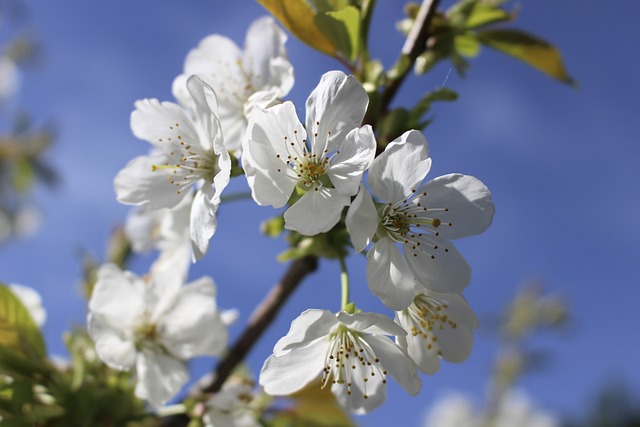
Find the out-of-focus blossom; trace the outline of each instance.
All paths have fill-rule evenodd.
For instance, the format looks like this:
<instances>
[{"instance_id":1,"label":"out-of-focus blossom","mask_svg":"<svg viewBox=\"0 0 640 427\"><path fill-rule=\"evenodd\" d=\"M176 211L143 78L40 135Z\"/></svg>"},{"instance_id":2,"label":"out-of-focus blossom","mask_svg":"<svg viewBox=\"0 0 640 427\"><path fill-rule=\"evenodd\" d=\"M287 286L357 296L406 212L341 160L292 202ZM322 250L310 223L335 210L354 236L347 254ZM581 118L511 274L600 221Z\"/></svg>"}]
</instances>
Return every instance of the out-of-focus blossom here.
<instances>
[{"instance_id":1,"label":"out-of-focus blossom","mask_svg":"<svg viewBox=\"0 0 640 427\"><path fill-rule=\"evenodd\" d=\"M262 17L253 22L247 32L243 51L229 38L216 34L204 38L197 47L188 53L184 66L184 73L176 78L173 85L174 96L185 106L190 102L185 83L189 76L196 75L212 87L216 93L219 105L219 116L225 138L224 143L227 148L239 155L243 137L247 127L248 119L255 107L264 108L277 104L281 98L288 94L294 83L293 68L288 60L285 45L287 37L283 30L279 28L272 17Z\"/></svg>"},{"instance_id":2,"label":"out-of-focus blossom","mask_svg":"<svg viewBox=\"0 0 640 427\"><path fill-rule=\"evenodd\" d=\"M96 344L96 350L100 358L107 364L118 369L129 369L135 366L138 381L135 392L137 396L148 400L154 405L159 406L175 395L188 380L188 373L185 360L199 355L219 355L227 344L227 330L220 318L215 301L215 286L211 278L204 277L182 287L182 271L163 270L162 274L154 274L141 278L130 272L122 271L115 265L107 264L99 268L97 281L89 303L88 329Z\"/></svg>"}]
</instances>

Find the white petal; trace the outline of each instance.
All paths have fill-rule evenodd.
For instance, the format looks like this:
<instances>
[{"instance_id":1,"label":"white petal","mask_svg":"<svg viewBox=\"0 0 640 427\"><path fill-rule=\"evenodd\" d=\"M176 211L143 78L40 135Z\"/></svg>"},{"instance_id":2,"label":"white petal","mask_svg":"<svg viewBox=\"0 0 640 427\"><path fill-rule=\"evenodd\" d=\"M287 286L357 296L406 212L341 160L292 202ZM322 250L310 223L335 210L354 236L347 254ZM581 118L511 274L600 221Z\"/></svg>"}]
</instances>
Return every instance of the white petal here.
<instances>
[{"instance_id":1,"label":"white petal","mask_svg":"<svg viewBox=\"0 0 640 427\"><path fill-rule=\"evenodd\" d=\"M420 246L416 248L412 243L404 244L404 252L409 268L413 272L417 284L429 289L442 292L460 293L471 281L471 270L468 264L452 243L445 239L431 235L425 235L413 239L420 242Z\"/></svg>"},{"instance_id":2,"label":"white petal","mask_svg":"<svg viewBox=\"0 0 640 427\"><path fill-rule=\"evenodd\" d=\"M215 34L204 38L200 43L198 47L189 52L185 61L184 74L189 75L197 75L214 89L218 98L221 117L241 116L246 95L246 86L250 83L241 67L242 53L235 43L226 37Z\"/></svg>"},{"instance_id":3,"label":"white petal","mask_svg":"<svg viewBox=\"0 0 640 427\"><path fill-rule=\"evenodd\" d=\"M131 368L135 364L136 352L134 342L131 335L117 329L113 327L105 316L98 313L90 313L88 317L88 331L96 345L96 351L100 359L108 365L114 368L122 370Z\"/></svg>"},{"instance_id":4,"label":"white petal","mask_svg":"<svg viewBox=\"0 0 640 427\"><path fill-rule=\"evenodd\" d=\"M390 335L394 336L401 335L405 335L406 331L389 318L379 313L366 312L362 312L351 314L342 311L337 314L338 320L350 329L360 332L368 334Z\"/></svg>"},{"instance_id":5,"label":"white petal","mask_svg":"<svg viewBox=\"0 0 640 427\"><path fill-rule=\"evenodd\" d=\"M324 366L326 353L330 343L328 339L323 338L319 338L304 347L298 347L278 356L274 355L270 356L265 362L262 368L259 379L259 383L263 386L266 393L275 396L288 395L300 390L315 379L319 377Z\"/></svg>"},{"instance_id":6,"label":"white petal","mask_svg":"<svg viewBox=\"0 0 640 427\"><path fill-rule=\"evenodd\" d=\"M292 322L289 332L276 343L273 351L275 355L279 355L284 352L296 347L306 345L310 342L318 338L328 335L331 330L338 322L336 316L328 310L309 309L305 311Z\"/></svg>"},{"instance_id":7,"label":"white petal","mask_svg":"<svg viewBox=\"0 0 640 427\"><path fill-rule=\"evenodd\" d=\"M294 85L294 70L292 65L287 58L273 58L270 62L271 83L275 86L278 92L278 97L282 98L288 94Z\"/></svg>"},{"instance_id":8,"label":"white petal","mask_svg":"<svg viewBox=\"0 0 640 427\"><path fill-rule=\"evenodd\" d=\"M214 146L215 153L218 157L218 161L217 165L218 169L218 173L214 177L213 186L207 182L203 183L201 190L205 192L212 204L219 205L221 194L229 183L231 171L231 159L229 154L224 145Z\"/></svg>"},{"instance_id":9,"label":"white petal","mask_svg":"<svg viewBox=\"0 0 640 427\"><path fill-rule=\"evenodd\" d=\"M368 183L374 194L386 201L394 203L405 199L415 191L430 169L431 163L426 138L418 131L412 130L406 132L387 146L384 152L377 157L369 168L368 177Z\"/></svg>"},{"instance_id":10,"label":"white petal","mask_svg":"<svg viewBox=\"0 0 640 427\"><path fill-rule=\"evenodd\" d=\"M211 78L216 82L223 82L225 76L231 77L241 74L238 64L242 57L242 53L236 44L229 38L216 34L205 37L200 42L198 47L190 51L185 60L184 69L184 73L188 75L196 74L205 79Z\"/></svg>"},{"instance_id":11,"label":"white petal","mask_svg":"<svg viewBox=\"0 0 640 427\"><path fill-rule=\"evenodd\" d=\"M463 296L449 293L443 293L427 292L426 294L435 299L446 303L447 307L445 312L450 320L456 323L456 329L446 325L441 329L434 330L434 334L438 337L438 343L443 359L453 363L461 363L467 359L473 347L473 329L478 327L477 317Z\"/></svg>"},{"instance_id":12,"label":"white petal","mask_svg":"<svg viewBox=\"0 0 640 427\"><path fill-rule=\"evenodd\" d=\"M286 51L284 45L287 38L286 34L278 27L273 18L269 16L265 16L254 21L250 26L247 32L244 50L243 67L246 72L250 73L252 85L257 89L262 88L267 85L280 86L284 84L289 88L278 96L285 96L291 86L290 76L292 77L293 70L291 66L285 67L282 62L288 63ZM279 73L273 74L274 69L271 62L277 58L281 63L275 69ZM285 71L288 67L291 71Z\"/></svg>"},{"instance_id":13,"label":"white petal","mask_svg":"<svg viewBox=\"0 0 640 427\"><path fill-rule=\"evenodd\" d=\"M343 208L349 205L350 201L350 197L341 195L334 189L330 189L323 187L315 187L310 190L299 200L290 207L284 214L285 224L285 228L296 231L304 235L311 236L328 231L336 225L340 220Z\"/></svg>"},{"instance_id":14,"label":"white petal","mask_svg":"<svg viewBox=\"0 0 640 427\"><path fill-rule=\"evenodd\" d=\"M350 196L356 194L364 172L371 164L375 156L376 142L371 126L367 125L363 127L354 129L346 135L344 141L338 141L336 154L327 173L335 188L343 195Z\"/></svg>"},{"instance_id":15,"label":"white petal","mask_svg":"<svg viewBox=\"0 0 640 427\"><path fill-rule=\"evenodd\" d=\"M440 219L442 223L438 230L441 236L450 239L454 239L479 234L483 232L488 228L492 221L495 209L490 192L484 184L476 178L459 174L449 174L431 180L418 190L419 196L413 199L429 209L435 208L446 209L448 211L427 211L430 217Z\"/></svg>"},{"instance_id":16,"label":"white petal","mask_svg":"<svg viewBox=\"0 0 640 427\"><path fill-rule=\"evenodd\" d=\"M187 88L194 101L194 108L193 113L196 121L200 126L201 132L199 136L199 142L201 147L205 150L213 151L214 145L223 147L221 126L217 116L218 108L216 95L212 88L198 77L194 75L187 80Z\"/></svg>"},{"instance_id":17,"label":"white petal","mask_svg":"<svg viewBox=\"0 0 640 427\"><path fill-rule=\"evenodd\" d=\"M264 110L256 109L251 116L243 146L243 152L249 154L243 157L243 161L254 200L260 205L271 205L276 208L284 206L288 200L297 182L297 178L294 172L286 163L288 156L302 158L303 141L306 137L306 132L298 120L294 105L288 102Z\"/></svg>"},{"instance_id":18,"label":"white petal","mask_svg":"<svg viewBox=\"0 0 640 427\"><path fill-rule=\"evenodd\" d=\"M105 264L98 269L97 279L89 303L89 311L104 316L104 321L108 322L112 328L120 333L129 333L132 329L138 316L145 310L144 297L142 293L143 286L141 279L129 272L124 272L112 264Z\"/></svg>"},{"instance_id":19,"label":"white petal","mask_svg":"<svg viewBox=\"0 0 640 427\"><path fill-rule=\"evenodd\" d=\"M171 309L166 312L162 318L161 333L162 344L175 356L182 359L205 355L219 355L227 344L227 331L217 311L215 300L215 286L211 278L204 277L183 287Z\"/></svg>"},{"instance_id":20,"label":"white petal","mask_svg":"<svg viewBox=\"0 0 640 427\"><path fill-rule=\"evenodd\" d=\"M161 210L152 210L148 206L135 206L130 210L124 225L124 232L132 247L132 250L137 253L144 253L150 251L155 247L159 234L159 226L160 220L165 211Z\"/></svg>"},{"instance_id":21,"label":"white petal","mask_svg":"<svg viewBox=\"0 0 640 427\"><path fill-rule=\"evenodd\" d=\"M179 74L174 80L172 84L172 92L175 98L182 107L190 111L195 109L194 101L191 95L188 90L187 85L187 81L191 75L187 74Z\"/></svg>"},{"instance_id":22,"label":"white petal","mask_svg":"<svg viewBox=\"0 0 640 427\"><path fill-rule=\"evenodd\" d=\"M332 143L341 142L352 129L359 127L366 111L369 97L359 81L352 76L347 76L340 71L330 71L323 75L318 85L307 99L306 106L306 128L309 135L318 134L317 142L314 142L313 152L319 156L329 146L329 151L333 151ZM323 143L329 139L329 144Z\"/></svg>"},{"instance_id":23,"label":"white petal","mask_svg":"<svg viewBox=\"0 0 640 427\"><path fill-rule=\"evenodd\" d=\"M351 394L348 393L349 389L342 384L333 384L331 389L340 405L348 412L359 415L365 414L370 412L383 404L386 399L386 385L382 382L381 378L373 380L371 379L365 383L362 377L361 369L367 369L359 366L353 372L355 377L352 381Z\"/></svg>"},{"instance_id":24,"label":"white petal","mask_svg":"<svg viewBox=\"0 0 640 427\"><path fill-rule=\"evenodd\" d=\"M411 395L415 395L420 391L422 384L417 372L416 366L403 349L388 338L374 335L369 335L362 338L373 348L376 355L380 360L380 363L387 371L398 383L402 387Z\"/></svg>"},{"instance_id":25,"label":"white petal","mask_svg":"<svg viewBox=\"0 0 640 427\"><path fill-rule=\"evenodd\" d=\"M433 343L429 338L424 338L420 335L415 335L409 334L406 336L398 336L396 339L398 344L407 351L408 355L416 364L421 371L428 374L435 374L440 368L440 358L438 354L439 347L437 342ZM406 330L410 330L413 325L404 312L397 312L397 318ZM431 342L431 348L426 347Z\"/></svg>"},{"instance_id":26,"label":"white petal","mask_svg":"<svg viewBox=\"0 0 640 427\"><path fill-rule=\"evenodd\" d=\"M176 186L170 183L164 170L154 168L158 165L164 165L167 160L166 156L159 154L151 156L140 156L130 161L127 166L118 173L114 181L115 191L119 202L131 205L148 205L153 210L164 208L171 208L179 204L182 199L187 195L189 191L177 191Z\"/></svg>"},{"instance_id":27,"label":"white petal","mask_svg":"<svg viewBox=\"0 0 640 427\"><path fill-rule=\"evenodd\" d=\"M197 142L197 134L194 129L190 118L182 107L176 104L169 102L164 102L160 103L157 99L146 99L135 102L136 109L131 113L130 123L133 134L138 138L145 140L161 149L167 142L177 140L179 135L185 140ZM177 122L180 126L174 126Z\"/></svg>"},{"instance_id":28,"label":"white petal","mask_svg":"<svg viewBox=\"0 0 640 427\"><path fill-rule=\"evenodd\" d=\"M372 198L364 184L360 184L358 193L348 210L345 221L347 229L350 235L356 253L360 253L370 242L378 227L380 220L374 205Z\"/></svg>"},{"instance_id":29,"label":"white petal","mask_svg":"<svg viewBox=\"0 0 640 427\"><path fill-rule=\"evenodd\" d=\"M195 196L191 211L190 222L190 233L194 260L198 260L202 258L208 249L210 239L216 231L217 225L217 221L216 214L217 206L211 203L208 199L206 194L202 191L198 191Z\"/></svg>"},{"instance_id":30,"label":"white petal","mask_svg":"<svg viewBox=\"0 0 640 427\"><path fill-rule=\"evenodd\" d=\"M255 92L251 95L245 103L244 108L244 115L249 118L256 108L263 109L263 110L279 104L278 97L278 92L277 88L269 87L269 88Z\"/></svg>"},{"instance_id":31,"label":"white petal","mask_svg":"<svg viewBox=\"0 0 640 427\"><path fill-rule=\"evenodd\" d=\"M373 294L379 297L386 306L394 310L400 310L409 306L413 300L415 292L415 287L414 278L410 271L404 258L392 240L388 238L382 238L370 249L367 255L368 260L366 274L369 288Z\"/></svg>"},{"instance_id":32,"label":"white petal","mask_svg":"<svg viewBox=\"0 0 640 427\"><path fill-rule=\"evenodd\" d=\"M169 356L149 352L145 352L138 355L136 366L138 381L135 391L135 395L140 398L148 400L151 404L157 407L161 406L178 393L184 384L188 381L189 377L188 371L186 365L181 361Z\"/></svg>"},{"instance_id":33,"label":"white petal","mask_svg":"<svg viewBox=\"0 0 640 427\"><path fill-rule=\"evenodd\" d=\"M190 239L188 238L182 241L174 241L171 245L167 245L167 248L162 250L150 268L150 272L152 276L160 275L170 271L177 273L183 283L187 279L188 271L192 263L192 247Z\"/></svg>"}]
</instances>

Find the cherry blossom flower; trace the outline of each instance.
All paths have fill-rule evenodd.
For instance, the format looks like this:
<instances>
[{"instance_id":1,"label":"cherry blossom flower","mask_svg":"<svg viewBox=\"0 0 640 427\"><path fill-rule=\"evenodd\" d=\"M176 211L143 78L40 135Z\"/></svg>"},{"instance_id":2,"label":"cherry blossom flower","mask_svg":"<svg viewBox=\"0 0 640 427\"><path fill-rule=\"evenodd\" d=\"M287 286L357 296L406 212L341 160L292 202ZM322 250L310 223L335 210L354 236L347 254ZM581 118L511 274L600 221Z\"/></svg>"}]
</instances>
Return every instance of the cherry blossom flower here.
<instances>
[{"instance_id":1,"label":"cherry blossom flower","mask_svg":"<svg viewBox=\"0 0 640 427\"><path fill-rule=\"evenodd\" d=\"M127 217L124 227L124 233L129 240L133 251L137 253L144 253L157 249L160 253L157 262L154 263L154 267L182 269L187 276L192 254L190 233L189 229L191 206L193 202L193 198L191 194L183 199L175 208L171 209L166 208L157 210L150 209L148 205L134 206Z\"/></svg>"},{"instance_id":2,"label":"cherry blossom flower","mask_svg":"<svg viewBox=\"0 0 640 427\"><path fill-rule=\"evenodd\" d=\"M252 410L248 407L248 403L252 398L252 389L248 384L227 381L219 392L215 393L211 399L206 404L207 409L203 419L205 427L257 427L261 426Z\"/></svg>"},{"instance_id":3,"label":"cherry blossom flower","mask_svg":"<svg viewBox=\"0 0 640 427\"><path fill-rule=\"evenodd\" d=\"M397 337L398 344L405 349L421 371L430 374L436 373L440 367L440 358L455 363L460 363L466 360L471 351L473 343L473 329L478 328L478 322L474 313L462 295L448 293L440 293L424 289L422 293L416 296L412 304L408 308L396 313L396 322L402 326L407 332L406 336L402 335Z\"/></svg>"},{"instance_id":4,"label":"cherry blossom flower","mask_svg":"<svg viewBox=\"0 0 640 427\"><path fill-rule=\"evenodd\" d=\"M169 270L141 278L110 263L99 268L97 281L89 302L88 329L96 344L96 351L101 360L113 368L125 370L135 367L138 381L135 392L138 397L146 399L155 406L159 406L175 395L188 380L188 371L184 361L195 356L220 354L227 342L227 331L218 314L215 299L215 286L211 278L204 277L182 287L182 273Z\"/></svg>"},{"instance_id":5,"label":"cherry blossom flower","mask_svg":"<svg viewBox=\"0 0 640 427\"><path fill-rule=\"evenodd\" d=\"M285 45L287 37L271 17L262 17L253 22L247 32L243 51L229 38L216 34L204 38L197 47L189 52L184 63L184 73L176 78L173 85L174 96L185 105L191 102L184 83L190 75L197 75L214 89L217 95L219 104L219 116L225 138L225 145L231 151L235 151L238 155L247 125L247 121L254 107L266 108L278 103L280 99L288 94L294 83L293 68L288 60Z\"/></svg>"},{"instance_id":6,"label":"cherry blossom flower","mask_svg":"<svg viewBox=\"0 0 640 427\"><path fill-rule=\"evenodd\" d=\"M273 354L266 361L261 371L259 381L266 393L277 396L295 393L321 376L321 388L329 387L343 407L353 413L366 413L382 404L386 397L386 382L389 374L409 393L414 395L419 392L421 385L416 366L403 349L392 341L387 335L406 335L405 330L381 314L360 312L355 314L340 312L336 315L326 310L311 309L304 312L292 322L290 331L276 343Z\"/></svg>"},{"instance_id":7,"label":"cherry blossom flower","mask_svg":"<svg viewBox=\"0 0 640 427\"><path fill-rule=\"evenodd\" d=\"M330 230L339 220L343 208L351 203L351 196L356 195L362 175L371 163L375 154L376 139L370 126L359 127L367 108L368 97L362 85L352 76L347 76L338 70L324 74L320 82L306 101L306 130L299 121L293 103L287 102L265 110L255 109L251 117L244 142L243 165L255 201L260 205L270 205L276 208L284 206L294 192L304 193L284 214L286 228L307 235L313 235Z\"/></svg>"},{"instance_id":8,"label":"cherry blossom flower","mask_svg":"<svg viewBox=\"0 0 640 427\"><path fill-rule=\"evenodd\" d=\"M433 406L426 415L424 427L511 427L515 426L522 427L557 427L561 423L552 414L534 407L530 399L525 393L515 390L509 390L505 395L501 396L495 408L487 413L483 413L477 409L469 397L458 393L448 395Z\"/></svg>"},{"instance_id":9,"label":"cherry blossom flower","mask_svg":"<svg viewBox=\"0 0 640 427\"><path fill-rule=\"evenodd\" d=\"M347 214L346 224L357 252L361 251L372 241L376 242L367 254L367 280L371 291L391 309L400 310L409 306L414 299L416 286L441 292L459 293L470 283L470 266L449 240L481 233L492 223L494 207L489 190L476 178L459 174L452 174L438 177L420 186L431 166L426 139L420 132L413 130L405 133L387 146L384 152L375 159L369 168L367 182L374 195L384 202L375 203L365 186L361 184L358 194ZM404 257L396 245L402 244Z\"/></svg>"},{"instance_id":10,"label":"cherry blossom flower","mask_svg":"<svg viewBox=\"0 0 640 427\"><path fill-rule=\"evenodd\" d=\"M115 185L118 201L133 205L144 205L153 210L175 207L196 188L190 212L190 234L194 259L199 259L206 253L210 239L217 227L216 213L220 200L220 195L229 182L231 165L230 157L222 142L222 133L215 112L217 110L215 96L211 88L193 75L187 83L192 102L190 106L182 107L173 103L147 99L136 102L136 109L131 116L132 131L139 138L147 141L155 147L151 154L133 159L115 178Z\"/></svg>"}]
</instances>

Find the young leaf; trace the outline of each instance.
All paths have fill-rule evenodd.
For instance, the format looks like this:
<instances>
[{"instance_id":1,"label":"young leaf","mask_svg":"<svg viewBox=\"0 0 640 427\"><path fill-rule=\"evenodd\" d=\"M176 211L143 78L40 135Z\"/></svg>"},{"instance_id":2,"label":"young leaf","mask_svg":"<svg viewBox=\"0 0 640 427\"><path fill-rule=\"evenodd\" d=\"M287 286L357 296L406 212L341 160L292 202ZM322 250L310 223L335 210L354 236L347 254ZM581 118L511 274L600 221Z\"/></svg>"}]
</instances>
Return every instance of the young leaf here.
<instances>
[{"instance_id":1,"label":"young leaf","mask_svg":"<svg viewBox=\"0 0 640 427\"><path fill-rule=\"evenodd\" d=\"M569 84L575 85L575 80L569 76L564 65L560 52L551 44L546 41L535 36L519 30L507 29L500 30L491 30L479 31L477 34L478 40L483 44L520 60L544 73L556 79Z\"/></svg>"},{"instance_id":2,"label":"young leaf","mask_svg":"<svg viewBox=\"0 0 640 427\"><path fill-rule=\"evenodd\" d=\"M320 13L315 16L315 22L325 35L330 38L332 43L338 51L342 53L344 57L352 61L356 59L359 52L360 20L360 11L352 5L341 10L333 12L328 12L324 14Z\"/></svg>"},{"instance_id":3,"label":"young leaf","mask_svg":"<svg viewBox=\"0 0 640 427\"><path fill-rule=\"evenodd\" d=\"M44 358L46 354L44 341L41 333L31 316L28 310L6 285L0 284L0 345L17 352L29 358Z\"/></svg>"},{"instance_id":4,"label":"young leaf","mask_svg":"<svg viewBox=\"0 0 640 427\"><path fill-rule=\"evenodd\" d=\"M264 7L290 31L302 41L317 50L324 53L336 57L336 49L332 43L319 28L314 19L315 13L304 0L257 0Z\"/></svg>"},{"instance_id":5,"label":"young leaf","mask_svg":"<svg viewBox=\"0 0 640 427\"><path fill-rule=\"evenodd\" d=\"M477 39L473 34L469 33L465 33L454 36L454 46L457 53L465 57L473 58L479 54L480 50L480 44Z\"/></svg>"},{"instance_id":6,"label":"young leaf","mask_svg":"<svg viewBox=\"0 0 640 427\"><path fill-rule=\"evenodd\" d=\"M411 111L408 121L410 128L422 129L421 122L422 117L428 112L433 102L443 101L450 102L458 99L458 95L454 90L442 87L434 90L426 94L416 105Z\"/></svg>"},{"instance_id":7,"label":"young leaf","mask_svg":"<svg viewBox=\"0 0 640 427\"><path fill-rule=\"evenodd\" d=\"M314 6L317 11L321 12L325 12L336 11L341 10L348 6L350 6L352 2L349 0L311 0L312 5Z\"/></svg>"},{"instance_id":8,"label":"young leaf","mask_svg":"<svg viewBox=\"0 0 640 427\"><path fill-rule=\"evenodd\" d=\"M488 25L512 20L512 15L504 10L486 6L479 3L473 10L471 14L468 17L465 26L468 29L472 29Z\"/></svg>"}]
</instances>

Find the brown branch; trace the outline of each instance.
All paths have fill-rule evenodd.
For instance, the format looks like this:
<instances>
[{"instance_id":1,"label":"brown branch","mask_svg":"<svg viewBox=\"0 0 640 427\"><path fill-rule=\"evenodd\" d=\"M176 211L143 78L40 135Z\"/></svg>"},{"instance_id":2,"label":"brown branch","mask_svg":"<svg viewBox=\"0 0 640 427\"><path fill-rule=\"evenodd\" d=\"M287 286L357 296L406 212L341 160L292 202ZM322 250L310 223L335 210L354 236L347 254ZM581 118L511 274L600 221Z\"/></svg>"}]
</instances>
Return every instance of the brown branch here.
<instances>
[{"instance_id":1,"label":"brown branch","mask_svg":"<svg viewBox=\"0 0 640 427\"><path fill-rule=\"evenodd\" d=\"M220 390L222 386L238 364L242 362L255 344L275 318L282 307L289 297L295 290L305 277L317 269L317 257L308 256L292 262L279 283L274 286L254 311L243 334L237 339L224 358L220 360L214 370L211 382L198 390L192 391L193 394L214 393ZM159 423L161 427L185 427L189 422L189 418L186 413L162 418Z\"/></svg>"},{"instance_id":2,"label":"brown branch","mask_svg":"<svg viewBox=\"0 0 640 427\"><path fill-rule=\"evenodd\" d=\"M315 271L317 267L317 257L307 256L291 263L287 271L279 283L275 285L255 310L250 319L247 327L244 332L237 340L226 355L215 368L213 381L208 385L202 388L203 393L214 393L220 390L225 381L237 365L243 361L253 346L274 319L288 298L307 275Z\"/></svg>"},{"instance_id":3,"label":"brown branch","mask_svg":"<svg viewBox=\"0 0 640 427\"><path fill-rule=\"evenodd\" d=\"M408 62L400 75L389 83L381 95L380 112L386 112L401 85L411 70L417 58L427 49L426 44L429 37L429 27L432 19L437 9L440 0L423 0L422 4L419 10L414 23L402 49L402 53L396 64L400 64L405 61Z\"/></svg>"}]
</instances>

